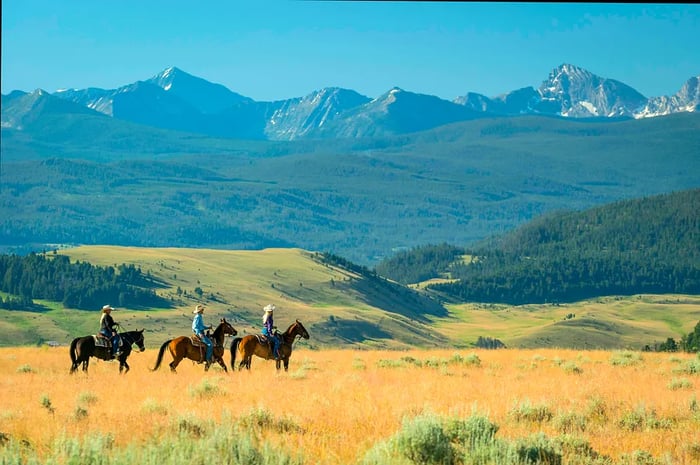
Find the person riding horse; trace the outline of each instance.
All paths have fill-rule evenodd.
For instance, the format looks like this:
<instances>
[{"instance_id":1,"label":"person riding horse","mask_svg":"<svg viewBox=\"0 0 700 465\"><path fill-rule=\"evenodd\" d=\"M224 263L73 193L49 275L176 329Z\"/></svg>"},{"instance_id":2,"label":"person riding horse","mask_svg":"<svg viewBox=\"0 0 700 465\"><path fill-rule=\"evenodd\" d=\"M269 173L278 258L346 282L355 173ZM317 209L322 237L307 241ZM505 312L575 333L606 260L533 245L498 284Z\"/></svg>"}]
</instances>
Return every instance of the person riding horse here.
<instances>
[{"instance_id":1,"label":"person riding horse","mask_svg":"<svg viewBox=\"0 0 700 465\"><path fill-rule=\"evenodd\" d=\"M274 331L276 328L274 325L273 313L276 308L274 304L270 304L264 307L264 312L262 320L263 324L262 334L267 337L272 341L273 347L273 352L275 360L278 361L280 358L279 350L280 342Z\"/></svg>"},{"instance_id":2,"label":"person riding horse","mask_svg":"<svg viewBox=\"0 0 700 465\"><path fill-rule=\"evenodd\" d=\"M100 329L99 333L107 339L111 340L112 348L112 357L116 359L119 355L120 338L116 330L117 323L116 323L111 316L111 311L115 309L109 305L104 305L102 309L102 314L100 322Z\"/></svg>"},{"instance_id":3,"label":"person riding horse","mask_svg":"<svg viewBox=\"0 0 700 465\"><path fill-rule=\"evenodd\" d=\"M203 320L203 314L205 307L199 303L193 312L195 315L193 319L192 328L194 334L207 346L206 355L206 365L211 364L213 352L213 343L207 336L204 331L208 329L211 330L213 326L205 326Z\"/></svg>"}]
</instances>

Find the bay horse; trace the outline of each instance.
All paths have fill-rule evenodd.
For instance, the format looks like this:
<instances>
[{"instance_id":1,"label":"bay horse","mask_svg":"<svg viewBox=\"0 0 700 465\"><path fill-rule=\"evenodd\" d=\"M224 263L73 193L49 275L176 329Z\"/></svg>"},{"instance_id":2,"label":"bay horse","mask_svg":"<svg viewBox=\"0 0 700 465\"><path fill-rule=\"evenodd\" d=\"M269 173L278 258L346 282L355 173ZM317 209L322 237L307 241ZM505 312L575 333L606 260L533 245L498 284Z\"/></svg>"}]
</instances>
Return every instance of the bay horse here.
<instances>
[{"instance_id":1,"label":"bay horse","mask_svg":"<svg viewBox=\"0 0 700 465\"><path fill-rule=\"evenodd\" d=\"M176 368L183 359L187 358L199 363L205 362L206 350L206 345L200 341L195 346L190 336L180 336L175 338L165 341L160 348L155 366L151 371L156 371L160 367L166 347L174 359L169 365L172 372L176 374ZM212 362L217 362L227 373L227 368L223 359L224 351L224 340L226 335L236 336L237 332L229 322L222 318L219 324L214 331L211 337L214 346L213 349ZM211 364L205 363L205 371L209 370Z\"/></svg>"},{"instance_id":2,"label":"bay horse","mask_svg":"<svg viewBox=\"0 0 700 465\"><path fill-rule=\"evenodd\" d=\"M230 347L231 359L231 368L235 371L236 355L237 351L241 357L239 365L239 370L245 367L250 370L253 354L266 360L274 359L273 349L270 343L266 340L262 340L262 335L255 335L251 334L243 337L233 339ZM292 352L292 348L297 336L305 339L309 339L309 334L301 322L297 319L294 323L292 323L284 333L277 333L281 339L279 350L280 360L276 360L276 370L280 369L281 362L283 362L285 371L288 371L289 359Z\"/></svg>"},{"instance_id":3,"label":"bay horse","mask_svg":"<svg viewBox=\"0 0 700 465\"><path fill-rule=\"evenodd\" d=\"M112 360L112 348L95 344L95 336L90 335L73 339L70 345L70 355L72 363L70 373L73 374L82 363L82 371L87 372L90 356L104 360ZM121 353L118 357L119 363L119 372L128 372L130 368L127 363L127 359L131 352L133 343L137 345L141 352L145 351L143 330L136 330L119 333L122 343Z\"/></svg>"}]
</instances>

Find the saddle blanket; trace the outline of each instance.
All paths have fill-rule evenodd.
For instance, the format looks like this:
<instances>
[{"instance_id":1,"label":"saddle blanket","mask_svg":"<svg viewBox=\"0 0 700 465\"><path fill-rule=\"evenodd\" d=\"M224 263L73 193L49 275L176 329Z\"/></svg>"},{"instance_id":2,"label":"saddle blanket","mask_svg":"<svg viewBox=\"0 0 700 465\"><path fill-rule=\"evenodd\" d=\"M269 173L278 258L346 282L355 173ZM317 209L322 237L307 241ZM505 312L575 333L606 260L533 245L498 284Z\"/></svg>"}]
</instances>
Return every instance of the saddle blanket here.
<instances>
[{"instance_id":1,"label":"saddle blanket","mask_svg":"<svg viewBox=\"0 0 700 465\"><path fill-rule=\"evenodd\" d=\"M95 342L95 346L98 347L108 348L112 348L111 340L99 334L95 335L93 335ZM119 341L119 347L123 346L122 338L120 336Z\"/></svg>"}]
</instances>

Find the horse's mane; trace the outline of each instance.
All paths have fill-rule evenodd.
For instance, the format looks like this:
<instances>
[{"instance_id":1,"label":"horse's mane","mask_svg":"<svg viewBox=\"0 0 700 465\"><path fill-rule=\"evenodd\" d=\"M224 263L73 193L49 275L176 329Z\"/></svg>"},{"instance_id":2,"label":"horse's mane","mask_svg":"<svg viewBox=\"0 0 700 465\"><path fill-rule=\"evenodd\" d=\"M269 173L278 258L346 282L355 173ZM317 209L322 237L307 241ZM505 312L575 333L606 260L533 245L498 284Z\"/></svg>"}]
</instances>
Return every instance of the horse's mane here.
<instances>
[{"instance_id":1,"label":"horse's mane","mask_svg":"<svg viewBox=\"0 0 700 465\"><path fill-rule=\"evenodd\" d=\"M295 326L299 326L303 327L303 325L297 319L296 321L289 325L289 327L282 334L283 339L287 343L291 343L296 336L293 333L293 329Z\"/></svg>"}]
</instances>

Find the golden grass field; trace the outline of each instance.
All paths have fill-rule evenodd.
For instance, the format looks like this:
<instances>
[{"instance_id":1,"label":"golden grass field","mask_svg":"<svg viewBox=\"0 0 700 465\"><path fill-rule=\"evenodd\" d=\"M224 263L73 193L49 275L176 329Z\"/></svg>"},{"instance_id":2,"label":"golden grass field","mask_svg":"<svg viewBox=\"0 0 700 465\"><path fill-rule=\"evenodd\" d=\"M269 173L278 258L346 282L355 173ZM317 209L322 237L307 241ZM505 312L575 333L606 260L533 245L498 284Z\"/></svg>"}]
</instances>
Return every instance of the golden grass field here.
<instances>
[{"instance_id":1,"label":"golden grass field","mask_svg":"<svg viewBox=\"0 0 700 465\"><path fill-rule=\"evenodd\" d=\"M39 457L50 454L55 440L61 436L85 438L96 432L114 435L114 448L151 441L168 434L179 417L223 422L261 409L300 427L284 432L267 430L264 440L287 451L303 454L306 463L335 465L358 463L373 444L385 440L400 429L403 419L422 414L467 417L478 412L499 426L498 438L521 438L540 431L551 437L570 433L585 439L595 451L616 460L635 451L646 451L663 464L700 464L700 374L700 358L694 354L647 353L623 351L585 351L550 349L364 351L296 349L291 356L289 372L275 372L274 363L254 358L251 372L227 372L214 368L205 374L202 366L185 360L174 375L168 371L169 353L159 372L150 372L158 352L154 349L130 355L131 372L119 376L117 363L91 359L89 374L69 375L70 362L67 347L0 347L0 432L14 439L27 441Z\"/></svg>"}]
</instances>

